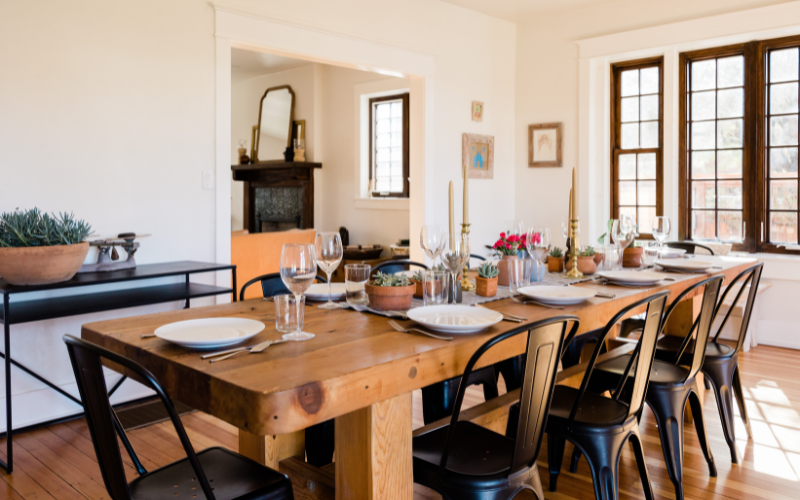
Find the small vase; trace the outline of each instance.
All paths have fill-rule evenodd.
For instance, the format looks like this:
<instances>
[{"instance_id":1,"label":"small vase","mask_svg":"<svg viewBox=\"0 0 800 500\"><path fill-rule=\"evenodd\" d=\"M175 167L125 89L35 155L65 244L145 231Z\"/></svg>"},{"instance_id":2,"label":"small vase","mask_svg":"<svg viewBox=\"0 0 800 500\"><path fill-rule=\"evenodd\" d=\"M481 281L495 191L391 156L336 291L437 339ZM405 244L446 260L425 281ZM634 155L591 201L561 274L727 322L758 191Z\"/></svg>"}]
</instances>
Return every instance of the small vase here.
<instances>
[{"instance_id":1,"label":"small vase","mask_svg":"<svg viewBox=\"0 0 800 500\"><path fill-rule=\"evenodd\" d=\"M413 296L415 298L423 299L423 282L418 280L410 279L409 281L416 286L415 292Z\"/></svg>"},{"instance_id":2,"label":"small vase","mask_svg":"<svg viewBox=\"0 0 800 500\"><path fill-rule=\"evenodd\" d=\"M499 270L498 281L498 285L503 286L509 286L509 276L508 261L518 259L518 256L514 255L504 255L501 261L497 265Z\"/></svg>"},{"instance_id":3,"label":"small vase","mask_svg":"<svg viewBox=\"0 0 800 500\"><path fill-rule=\"evenodd\" d=\"M623 254L623 268L637 268L641 266L642 255L643 251L643 247L629 247L624 249Z\"/></svg>"},{"instance_id":4,"label":"small vase","mask_svg":"<svg viewBox=\"0 0 800 500\"><path fill-rule=\"evenodd\" d=\"M548 271L552 273L558 273L563 271L564 267L564 257L558 257L548 256Z\"/></svg>"},{"instance_id":5,"label":"small vase","mask_svg":"<svg viewBox=\"0 0 800 500\"><path fill-rule=\"evenodd\" d=\"M498 277L492 278L488 278L476 277L476 294L480 296L487 297L494 297L497 292L498 281Z\"/></svg>"},{"instance_id":6,"label":"small vase","mask_svg":"<svg viewBox=\"0 0 800 500\"><path fill-rule=\"evenodd\" d=\"M586 275L590 275L594 274L597 270L597 266L595 262L594 256L586 256L584 257L578 257L577 259L578 271Z\"/></svg>"}]
</instances>

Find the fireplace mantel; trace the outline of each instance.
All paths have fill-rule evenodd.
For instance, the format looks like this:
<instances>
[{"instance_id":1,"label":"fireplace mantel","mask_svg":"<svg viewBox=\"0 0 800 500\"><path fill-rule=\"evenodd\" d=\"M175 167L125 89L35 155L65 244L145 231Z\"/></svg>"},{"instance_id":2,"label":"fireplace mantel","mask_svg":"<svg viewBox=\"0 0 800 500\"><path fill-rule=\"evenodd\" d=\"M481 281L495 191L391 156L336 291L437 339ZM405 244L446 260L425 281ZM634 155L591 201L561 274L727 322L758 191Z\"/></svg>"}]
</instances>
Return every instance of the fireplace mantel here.
<instances>
[{"instance_id":1,"label":"fireplace mantel","mask_svg":"<svg viewBox=\"0 0 800 500\"><path fill-rule=\"evenodd\" d=\"M314 228L314 179L313 170L322 167L322 163L303 162L267 161L251 164L231 165L233 180L244 182L243 213L244 222L243 226L252 233L262 232L262 226L256 222L261 221L271 225L276 230L282 228L282 224L297 227L297 223L292 222L296 216L300 216L300 228ZM299 213L295 213L294 208L288 206L298 195L301 199ZM280 212L274 219L263 213L265 209ZM269 204L272 199L272 205L268 207L256 207L260 204ZM284 212L289 209L291 213Z\"/></svg>"}]
</instances>

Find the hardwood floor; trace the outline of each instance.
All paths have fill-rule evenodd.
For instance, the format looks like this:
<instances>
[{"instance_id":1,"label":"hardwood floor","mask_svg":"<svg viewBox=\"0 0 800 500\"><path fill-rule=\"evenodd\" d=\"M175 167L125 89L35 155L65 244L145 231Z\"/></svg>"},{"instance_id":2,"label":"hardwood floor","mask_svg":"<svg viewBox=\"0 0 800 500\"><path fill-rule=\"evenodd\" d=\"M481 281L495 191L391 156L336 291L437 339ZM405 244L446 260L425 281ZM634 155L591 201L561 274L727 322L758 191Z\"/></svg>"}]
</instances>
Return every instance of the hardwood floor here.
<instances>
[{"instance_id":1,"label":"hardwood floor","mask_svg":"<svg viewBox=\"0 0 800 500\"><path fill-rule=\"evenodd\" d=\"M740 368L755 439L747 441L744 426L737 419L737 434L742 463L732 466L712 393L707 391L704 414L719 475L710 479L692 424L688 424L685 431L684 478L687 499L800 499L800 351L760 346L740 357ZM19 435L14 438L15 470L11 475L0 471L0 499L92 500L109 498L101 477L87 426L83 418ZM129 432L132 443L146 468L151 470L183 457L183 451L169 422L163 422ZM181 417L196 450L217 445L238 450L237 429L206 414L195 413ZM649 473L659 499L675 498L667 475L653 415L647 409L641 426ZM546 497L553 500L594 499L593 486L586 461L582 460L577 474L571 474L565 469L572 448L568 443L558 493L546 492ZM627 448L620 461L620 499L642 499L642 489L632 452ZM545 445L540 455L539 466L546 491L548 483ZM417 486L415 490L417 500L441 498L429 490ZM414 425L423 425L418 392L414 399ZM124 451L123 458L129 479L137 475ZM477 390L469 394L469 403L474 404L483 400ZM0 441L0 458L4 458L5 443Z\"/></svg>"}]
</instances>

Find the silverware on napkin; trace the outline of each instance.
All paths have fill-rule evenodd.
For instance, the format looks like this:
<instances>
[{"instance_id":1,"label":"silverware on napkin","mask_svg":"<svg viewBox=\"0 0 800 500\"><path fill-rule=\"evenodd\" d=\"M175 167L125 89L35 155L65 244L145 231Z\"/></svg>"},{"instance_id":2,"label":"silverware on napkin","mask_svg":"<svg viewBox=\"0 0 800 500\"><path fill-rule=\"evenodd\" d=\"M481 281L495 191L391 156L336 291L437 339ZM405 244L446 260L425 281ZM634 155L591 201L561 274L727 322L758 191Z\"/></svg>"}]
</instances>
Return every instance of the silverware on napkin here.
<instances>
[{"instance_id":1,"label":"silverware on napkin","mask_svg":"<svg viewBox=\"0 0 800 500\"><path fill-rule=\"evenodd\" d=\"M564 309L564 307L555 305L547 304L537 301L529 299L524 300L517 297L512 297L512 301L525 305L536 305L549 308L556 309Z\"/></svg>"},{"instance_id":2,"label":"silverware on napkin","mask_svg":"<svg viewBox=\"0 0 800 500\"><path fill-rule=\"evenodd\" d=\"M212 363L225 360L244 352L251 354L255 353L259 353L263 351L267 348L272 345L282 343L287 341L280 338L280 340L269 340L256 345L250 348L245 348L219 357L215 357L209 361Z\"/></svg>"},{"instance_id":3,"label":"silverware on napkin","mask_svg":"<svg viewBox=\"0 0 800 500\"><path fill-rule=\"evenodd\" d=\"M389 324L396 330L402 333L408 333L415 332L435 339L451 341L453 337L441 336L419 329L415 328L410 328L408 329L404 328L396 322L392 320L388 320Z\"/></svg>"}]
</instances>

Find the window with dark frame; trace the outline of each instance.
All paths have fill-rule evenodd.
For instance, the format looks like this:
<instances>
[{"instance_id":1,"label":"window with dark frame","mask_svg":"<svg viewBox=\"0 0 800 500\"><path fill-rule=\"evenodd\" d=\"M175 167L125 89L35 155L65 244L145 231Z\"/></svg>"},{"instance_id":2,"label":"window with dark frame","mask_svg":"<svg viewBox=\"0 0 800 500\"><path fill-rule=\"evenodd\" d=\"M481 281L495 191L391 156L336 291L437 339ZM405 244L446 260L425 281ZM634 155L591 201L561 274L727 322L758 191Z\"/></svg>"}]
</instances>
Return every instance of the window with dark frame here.
<instances>
[{"instance_id":1,"label":"window with dark frame","mask_svg":"<svg viewBox=\"0 0 800 500\"><path fill-rule=\"evenodd\" d=\"M373 197L409 197L409 93L379 97L369 99L369 120L370 162L369 169L370 189Z\"/></svg>"},{"instance_id":2,"label":"window with dark frame","mask_svg":"<svg viewBox=\"0 0 800 500\"><path fill-rule=\"evenodd\" d=\"M663 57L614 64L611 69L612 88L611 109L612 124L611 131L612 172L611 187L612 218L630 217L638 227L642 239L651 238L652 220L663 212Z\"/></svg>"}]
</instances>

